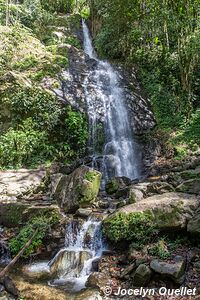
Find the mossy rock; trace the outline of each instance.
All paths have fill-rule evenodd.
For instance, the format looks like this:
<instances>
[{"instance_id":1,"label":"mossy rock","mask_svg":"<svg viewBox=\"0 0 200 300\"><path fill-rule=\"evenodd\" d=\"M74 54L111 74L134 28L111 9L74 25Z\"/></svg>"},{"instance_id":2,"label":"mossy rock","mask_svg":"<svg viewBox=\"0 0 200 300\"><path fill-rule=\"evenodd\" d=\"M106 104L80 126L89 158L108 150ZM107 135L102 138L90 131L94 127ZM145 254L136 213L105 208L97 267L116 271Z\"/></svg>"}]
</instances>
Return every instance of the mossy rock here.
<instances>
[{"instance_id":1,"label":"mossy rock","mask_svg":"<svg viewBox=\"0 0 200 300\"><path fill-rule=\"evenodd\" d=\"M11 228L18 227L22 225L32 218L35 217L40 216L44 216L50 218L54 218L52 219L56 222L54 223L58 222L61 217L58 206L54 205L52 206L30 205L29 203L15 202L3 202L5 203L0 203L0 225Z\"/></svg>"},{"instance_id":2,"label":"mossy rock","mask_svg":"<svg viewBox=\"0 0 200 300\"><path fill-rule=\"evenodd\" d=\"M177 191L181 192L185 192L193 194L197 194L197 196L200 192L200 178L194 178L196 179L192 179L185 181L177 187Z\"/></svg>"},{"instance_id":3,"label":"mossy rock","mask_svg":"<svg viewBox=\"0 0 200 300\"><path fill-rule=\"evenodd\" d=\"M118 236L123 236L124 232L125 220L123 223L123 218L119 221L119 213L123 215L131 216L133 217L139 213L147 214L152 215L153 222L158 230L163 231L175 231L185 229L187 225L188 221L192 219L196 211L199 206L199 200L197 196L188 194L171 192L159 195L155 195L144 199L136 203L130 204L118 209L117 211L106 218L103 222L106 230L108 234L110 233L109 226L113 224L120 230L120 227L122 232L117 233Z\"/></svg>"},{"instance_id":4,"label":"mossy rock","mask_svg":"<svg viewBox=\"0 0 200 300\"><path fill-rule=\"evenodd\" d=\"M19 203L15 202L13 203L10 202L6 203L0 203L0 225L11 228L13 227L20 226L22 223L23 218L23 214L26 209L28 209L29 205L27 204Z\"/></svg>"},{"instance_id":5,"label":"mossy rock","mask_svg":"<svg viewBox=\"0 0 200 300\"><path fill-rule=\"evenodd\" d=\"M130 185L131 181L129 178L125 177L114 177L110 179L107 183L105 189L107 193L107 194L112 195L116 193L118 191L125 188Z\"/></svg>"},{"instance_id":6,"label":"mossy rock","mask_svg":"<svg viewBox=\"0 0 200 300\"><path fill-rule=\"evenodd\" d=\"M53 197L58 203L61 208L66 212L74 212L80 207L87 207L91 206L96 199L99 191L101 178L102 177L101 173L86 166L81 166L69 175L63 175L60 179L54 192Z\"/></svg>"}]
</instances>

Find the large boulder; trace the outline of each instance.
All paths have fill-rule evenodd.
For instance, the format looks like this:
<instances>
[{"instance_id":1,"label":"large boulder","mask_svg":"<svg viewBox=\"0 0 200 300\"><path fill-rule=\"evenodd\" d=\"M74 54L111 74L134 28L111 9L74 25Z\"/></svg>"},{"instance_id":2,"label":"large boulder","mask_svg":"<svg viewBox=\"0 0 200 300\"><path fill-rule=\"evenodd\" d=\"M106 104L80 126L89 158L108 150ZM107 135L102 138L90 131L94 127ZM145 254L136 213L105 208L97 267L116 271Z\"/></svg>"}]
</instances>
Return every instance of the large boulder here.
<instances>
[{"instance_id":1,"label":"large boulder","mask_svg":"<svg viewBox=\"0 0 200 300\"><path fill-rule=\"evenodd\" d=\"M66 212L75 212L79 207L83 207L83 208L91 206L94 201L95 201L99 191L101 178L102 177L101 173L86 166L81 166L69 175L65 175L61 176L57 183L56 188L54 187L53 197L58 203L61 208Z\"/></svg>"},{"instance_id":2,"label":"large boulder","mask_svg":"<svg viewBox=\"0 0 200 300\"><path fill-rule=\"evenodd\" d=\"M90 274L86 283L86 287L90 287L102 289L109 285L109 282L110 280L108 276L106 276L106 274L102 272L94 272Z\"/></svg>"},{"instance_id":3,"label":"large boulder","mask_svg":"<svg viewBox=\"0 0 200 300\"><path fill-rule=\"evenodd\" d=\"M168 184L167 182L159 181L155 181L151 182L143 182L133 185L132 188L135 189L139 190L143 193L145 197L148 197L157 194L161 194L169 192L173 192L175 191L172 185Z\"/></svg>"},{"instance_id":4,"label":"large boulder","mask_svg":"<svg viewBox=\"0 0 200 300\"><path fill-rule=\"evenodd\" d=\"M107 217L104 221L107 224L109 224L109 220L113 220L115 216L119 213L130 214L138 213L139 212L151 214L158 229L163 230L176 230L185 229L189 220L193 218L194 214L199 206L200 200L197 196L188 194L170 192L172 193L167 193L159 195L155 195L142 200L138 202L133 204L127 205L119 209L114 213Z\"/></svg>"},{"instance_id":5,"label":"large boulder","mask_svg":"<svg viewBox=\"0 0 200 300\"><path fill-rule=\"evenodd\" d=\"M21 200L21 201L14 200L12 201L0 201L0 225L5 226L10 228L18 226L21 224L26 222L32 218L35 217L43 215L48 217L55 216L61 217L60 211L58 206L56 205L47 205L39 203L31 204L27 201L26 202Z\"/></svg>"},{"instance_id":6,"label":"large boulder","mask_svg":"<svg viewBox=\"0 0 200 300\"><path fill-rule=\"evenodd\" d=\"M167 278L172 279L175 283L180 284L183 282L185 269L186 266L185 261L182 257L178 256L176 256L173 262L169 263L157 260L152 260L150 264L151 269L157 273L159 273L163 278Z\"/></svg>"},{"instance_id":7,"label":"large boulder","mask_svg":"<svg viewBox=\"0 0 200 300\"><path fill-rule=\"evenodd\" d=\"M22 270L22 274L27 278L28 277L31 281L31 279L33 280L37 279L38 280L46 280L51 278L50 267L49 269L48 262L39 262L41 263L36 263L28 265L23 266L21 272Z\"/></svg>"},{"instance_id":8,"label":"large boulder","mask_svg":"<svg viewBox=\"0 0 200 300\"><path fill-rule=\"evenodd\" d=\"M197 179L193 179L187 180L182 183L177 187L177 191L190 193L193 194L200 194L200 178L195 178Z\"/></svg>"},{"instance_id":9,"label":"large boulder","mask_svg":"<svg viewBox=\"0 0 200 300\"><path fill-rule=\"evenodd\" d=\"M49 264L50 272L53 276L62 276L71 275L71 277L78 277L83 269L84 265L84 263L88 260L92 258L92 254L90 252L86 251L81 251L77 252L72 250L63 249L58 252L58 253L52 260Z\"/></svg>"},{"instance_id":10,"label":"large boulder","mask_svg":"<svg viewBox=\"0 0 200 300\"><path fill-rule=\"evenodd\" d=\"M141 190L137 189L133 187L132 186L129 192L129 202L130 204L133 203L140 201L144 198L144 196Z\"/></svg>"}]
</instances>

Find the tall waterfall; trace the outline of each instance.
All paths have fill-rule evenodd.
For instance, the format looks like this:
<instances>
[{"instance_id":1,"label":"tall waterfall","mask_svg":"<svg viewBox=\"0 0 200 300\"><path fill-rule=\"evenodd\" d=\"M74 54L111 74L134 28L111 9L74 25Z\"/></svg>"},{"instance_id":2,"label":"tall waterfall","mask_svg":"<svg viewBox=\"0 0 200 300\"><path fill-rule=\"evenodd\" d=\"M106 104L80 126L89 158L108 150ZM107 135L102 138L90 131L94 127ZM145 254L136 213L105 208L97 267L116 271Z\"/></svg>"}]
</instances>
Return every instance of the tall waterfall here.
<instances>
[{"instance_id":1,"label":"tall waterfall","mask_svg":"<svg viewBox=\"0 0 200 300\"><path fill-rule=\"evenodd\" d=\"M84 50L87 58L94 60L95 63L93 68L86 77L84 82L85 98L87 103L90 129L90 146L91 146L94 163L96 158L99 154L103 154L103 162L101 170L103 172L105 181L112 176L125 176L134 179L140 177L139 171L140 169L140 158L137 149L137 145L134 141L132 131L129 125L129 119L126 104L126 97L124 91L120 86L120 75L109 63L98 59L93 47L92 42L88 28L84 20L82 21L84 40ZM96 140L97 142L97 109L98 111L98 115L101 114L104 126L105 138L103 153L97 153ZM91 93L90 88L91 84L95 93Z\"/></svg>"}]
</instances>

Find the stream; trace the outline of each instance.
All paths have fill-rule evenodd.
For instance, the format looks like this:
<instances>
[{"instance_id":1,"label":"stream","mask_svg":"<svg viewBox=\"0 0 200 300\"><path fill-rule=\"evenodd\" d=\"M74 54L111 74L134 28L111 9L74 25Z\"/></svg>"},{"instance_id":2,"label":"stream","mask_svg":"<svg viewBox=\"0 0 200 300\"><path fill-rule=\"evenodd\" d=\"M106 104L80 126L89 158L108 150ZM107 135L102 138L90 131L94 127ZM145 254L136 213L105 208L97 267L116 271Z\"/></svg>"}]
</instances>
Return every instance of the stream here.
<instances>
[{"instance_id":1,"label":"stream","mask_svg":"<svg viewBox=\"0 0 200 300\"><path fill-rule=\"evenodd\" d=\"M90 151L93 158L93 168L98 168L103 174L102 187L113 176L125 176L133 180L140 177L141 163L141 159L138 147L129 124L129 118L126 106L126 98L125 93L120 86L120 75L109 63L98 59L92 44L92 40L86 22L82 21L84 41L84 49L86 60L94 61L94 66L86 76L83 85L89 120L90 142ZM48 274L51 279L47 280L49 286L54 287L58 287L68 293L77 293L85 289L87 280L93 269L93 262L101 256L106 247L102 240L101 221L93 216L82 222L79 220L71 219L66 227L65 246L48 262L40 262L27 266L27 271L34 274L41 273ZM102 152L96 146L97 135L99 126L96 111L98 105L98 113L101 112L105 138ZM100 155L102 157L100 167L97 160ZM91 86L92 84L94 93L91 93Z\"/></svg>"}]
</instances>

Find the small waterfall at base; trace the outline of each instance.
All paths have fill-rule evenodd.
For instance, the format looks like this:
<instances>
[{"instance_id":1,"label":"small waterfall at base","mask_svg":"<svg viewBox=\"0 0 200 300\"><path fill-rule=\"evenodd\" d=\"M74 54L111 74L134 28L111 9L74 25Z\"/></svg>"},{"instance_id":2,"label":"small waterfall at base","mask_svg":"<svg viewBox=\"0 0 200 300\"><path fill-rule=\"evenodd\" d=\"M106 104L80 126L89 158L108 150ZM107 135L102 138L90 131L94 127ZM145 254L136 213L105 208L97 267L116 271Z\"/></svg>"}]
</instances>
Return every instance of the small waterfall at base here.
<instances>
[{"instance_id":1,"label":"small waterfall at base","mask_svg":"<svg viewBox=\"0 0 200 300\"><path fill-rule=\"evenodd\" d=\"M131 179L140 178L141 160L137 144L133 138L132 130L129 125L129 118L126 106L126 97L124 91L120 86L120 76L118 72L114 70L112 66L107 62L99 60L93 48L89 30L84 20L82 21L84 40L84 50L87 58L97 61L95 65L86 77L84 83L85 98L87 103L90 129L90 141L91 153L94 158L93 161L95 162L95 158L98 154L96 150L97 133L97 114L102 116L102 122L104 126L105 138L105 143L103 153L103 163L101 169L103 173L104 182L113 176L125 176ZM93 93L91 93L91 85L92 87ZM93 165L95 168L95 163Z\"/></svg>"},{"instance_id":2,"label":"small waterfall at base","mask_svg":"<svg viewBox=\"0 0 200 300\"><path fill-rule=\"evenodd\" d=\"M100 257L102 253L103 249L102 237L101 232L101 222L94 219L90 218L81 225L76 220L72 220L66 227L65 247L58 252L57 254L49 263L50 272L57 278L50 281L48 285L55 286L61 286L67 291L73 292L77 292L84 288L85 288L85 284L92 270L92 263L95 259Z\"/></svg>"}]
</instances>

